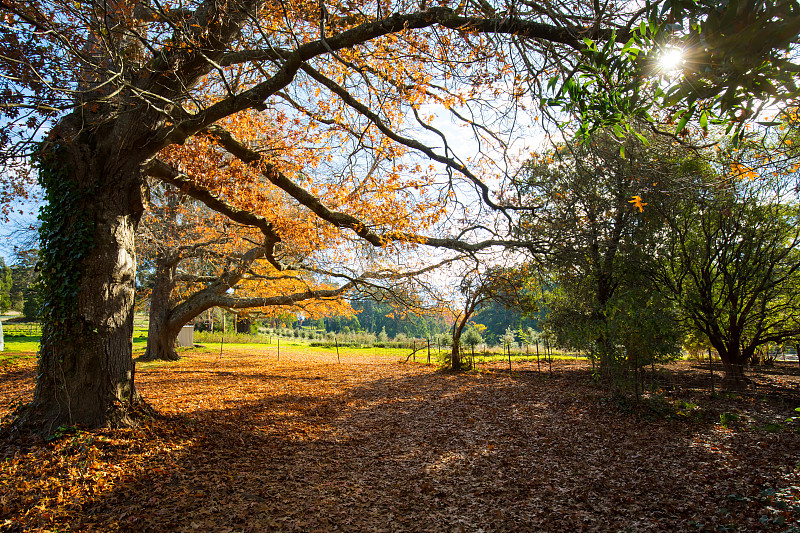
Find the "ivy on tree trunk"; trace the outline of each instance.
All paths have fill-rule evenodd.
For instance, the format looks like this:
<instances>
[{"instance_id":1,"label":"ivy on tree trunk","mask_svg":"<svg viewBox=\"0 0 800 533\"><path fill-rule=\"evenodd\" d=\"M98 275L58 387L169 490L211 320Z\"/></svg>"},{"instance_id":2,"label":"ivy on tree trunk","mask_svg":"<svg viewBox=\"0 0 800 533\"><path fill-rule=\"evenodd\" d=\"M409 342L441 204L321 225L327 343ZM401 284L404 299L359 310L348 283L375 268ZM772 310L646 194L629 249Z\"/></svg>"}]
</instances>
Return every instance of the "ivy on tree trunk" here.
<instances>
[{"instance_id":1,"label":"ivy on tree trunk","mask_svg":"<svg viewBox=\"0 0 800 533\"><path fill-rule=\"evenodd\" d=\"M134 386L135 367L132 358L133 304L136 261L134 239L136 225L143 211L141 180L136 168L126 168L123 159L110 169L104 164L109 161L92 148L94 139L78 135L70 138L57 138L43 145L36 158L40 183L45 192L47 203L41 213L41 277L44 290L43 331L38 363L38 378L33 403L28 407L23 420L31 421L48 434L63 425L97 426L130 424L142 401Z\"/></svg>"}]
</instances>

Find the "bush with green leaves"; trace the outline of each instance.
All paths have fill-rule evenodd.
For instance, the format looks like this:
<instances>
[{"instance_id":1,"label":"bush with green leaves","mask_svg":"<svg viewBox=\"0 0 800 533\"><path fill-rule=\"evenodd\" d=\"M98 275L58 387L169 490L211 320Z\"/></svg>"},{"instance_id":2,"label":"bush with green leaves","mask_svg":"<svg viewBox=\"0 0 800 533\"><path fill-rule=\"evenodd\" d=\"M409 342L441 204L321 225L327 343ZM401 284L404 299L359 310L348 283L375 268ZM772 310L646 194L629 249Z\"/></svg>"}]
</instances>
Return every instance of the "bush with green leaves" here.
<instances>
[{"instance_id":1,"label":"bush with green leaves","mask_svg":"<svg viewBox=\"0 0 800 533\"><path fill-rule=\"evenodd\" d=\"M377 341L380 343L386 343L389 339L387 332L385 327L384 326L377 336Z\"/></svg>"},{"instance_id":2,"label":"bush with green leaves","mask_svg":"<svg viewBox=\"0 0 800 533\"><path fill-rule=\"evenodd\" d=\"M500 339L503 345L510 349L516 347L516 332L509 326L506 330L504 334Z\"/></svg>"},{"instance_id":3,"label":"bush with green leaves","mask_svg":"<svg viewBox=\"0 0 800 533\"><path fill-rule=\"evenodd\" d=\"M470 326L462 335L460 340L463 345L469 346L474 353L476 346L484 342L483 338L478 330L474 326Z\"/></svg>"}]
</instances>

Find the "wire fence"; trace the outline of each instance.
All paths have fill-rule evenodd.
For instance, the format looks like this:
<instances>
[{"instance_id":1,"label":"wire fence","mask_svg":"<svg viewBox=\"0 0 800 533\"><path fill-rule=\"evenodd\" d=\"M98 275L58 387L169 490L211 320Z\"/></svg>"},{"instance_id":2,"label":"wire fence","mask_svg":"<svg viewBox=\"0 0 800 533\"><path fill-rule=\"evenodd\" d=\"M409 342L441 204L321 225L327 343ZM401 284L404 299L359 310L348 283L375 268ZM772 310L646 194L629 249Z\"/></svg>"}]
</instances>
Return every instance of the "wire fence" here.
<instances>
[{"instance_id":1,"label":"wire fence","mask_svg":"<svg viewBox=\"0 0 800 533\"><path fill-rule=\"evenodd\" d=\"M3 322L3 331L4 337L41 337L41 324L37 323L13 323Z\"/></svg>"}]
</instances>

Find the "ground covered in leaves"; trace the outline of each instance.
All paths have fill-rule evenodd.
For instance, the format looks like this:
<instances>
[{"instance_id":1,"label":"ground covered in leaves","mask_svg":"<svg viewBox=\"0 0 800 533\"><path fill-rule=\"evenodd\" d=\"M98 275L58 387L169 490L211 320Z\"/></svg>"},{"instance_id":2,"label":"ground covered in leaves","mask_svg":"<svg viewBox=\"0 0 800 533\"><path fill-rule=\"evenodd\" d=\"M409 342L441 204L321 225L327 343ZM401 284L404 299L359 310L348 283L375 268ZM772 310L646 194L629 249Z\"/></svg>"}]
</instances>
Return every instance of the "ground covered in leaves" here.
<instances>
[{"instance_id":1,"label":"ground covered in leaves","mask_svg":"<svg viewBox=\"0 0 800 533\"><path fill-rule=\"evenodd\" d=\"M797 531L800 508L800 438L797 421L786 421L800 404L796 365L752 374L760 386L747 395L711 397L706 367L685 362L648 376L660 389L646 394L640 401L615 395L592 381L590 369L585 361L555 361L552 374L535 363L489 364L474 372L455 374L437 371L435 367L373 356L344 355L341 359L318 352L282 352L280 362L269 352L187 353L181 362L137 370L140 391L163 416L128 430L69 430L53 441L0 440L0 531L760 531ZM0 367L0 415L8 415L14 404L31 398L34 376L33 362Z\"/></svg>"}]
</instances>

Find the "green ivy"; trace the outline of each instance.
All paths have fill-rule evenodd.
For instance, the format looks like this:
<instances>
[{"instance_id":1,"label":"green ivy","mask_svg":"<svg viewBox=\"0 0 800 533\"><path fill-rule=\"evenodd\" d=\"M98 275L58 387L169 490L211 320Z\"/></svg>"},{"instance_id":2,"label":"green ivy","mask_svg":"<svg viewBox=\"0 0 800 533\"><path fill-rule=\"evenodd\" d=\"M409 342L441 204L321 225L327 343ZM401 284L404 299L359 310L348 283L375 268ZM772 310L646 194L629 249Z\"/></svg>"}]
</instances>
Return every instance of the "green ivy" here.
<instances>
[{"instance_id":1,"label":"green ivy","mask_svg":"<svg viewBox=\"0 0 800 533\"><path fill-rule=\"evenodd\" d=\"M46 149L40 148L34 157L34 164L38 171L38 181L45 192L45 204L40 210L39 217L41 224L39 231L41 244L39 264L43 303L40 313L43 322L49 326L46 334L50 341L59 339L64 340L69 337L70 319L74 315L81 279L81 262L94 248L94 215L90 210L82 207L87 204L86 199L95 194L94 188L81 188L71 177L72 170L67 163L66 148L62 145L57 144Z\"/></svg>"}]
</instances>

